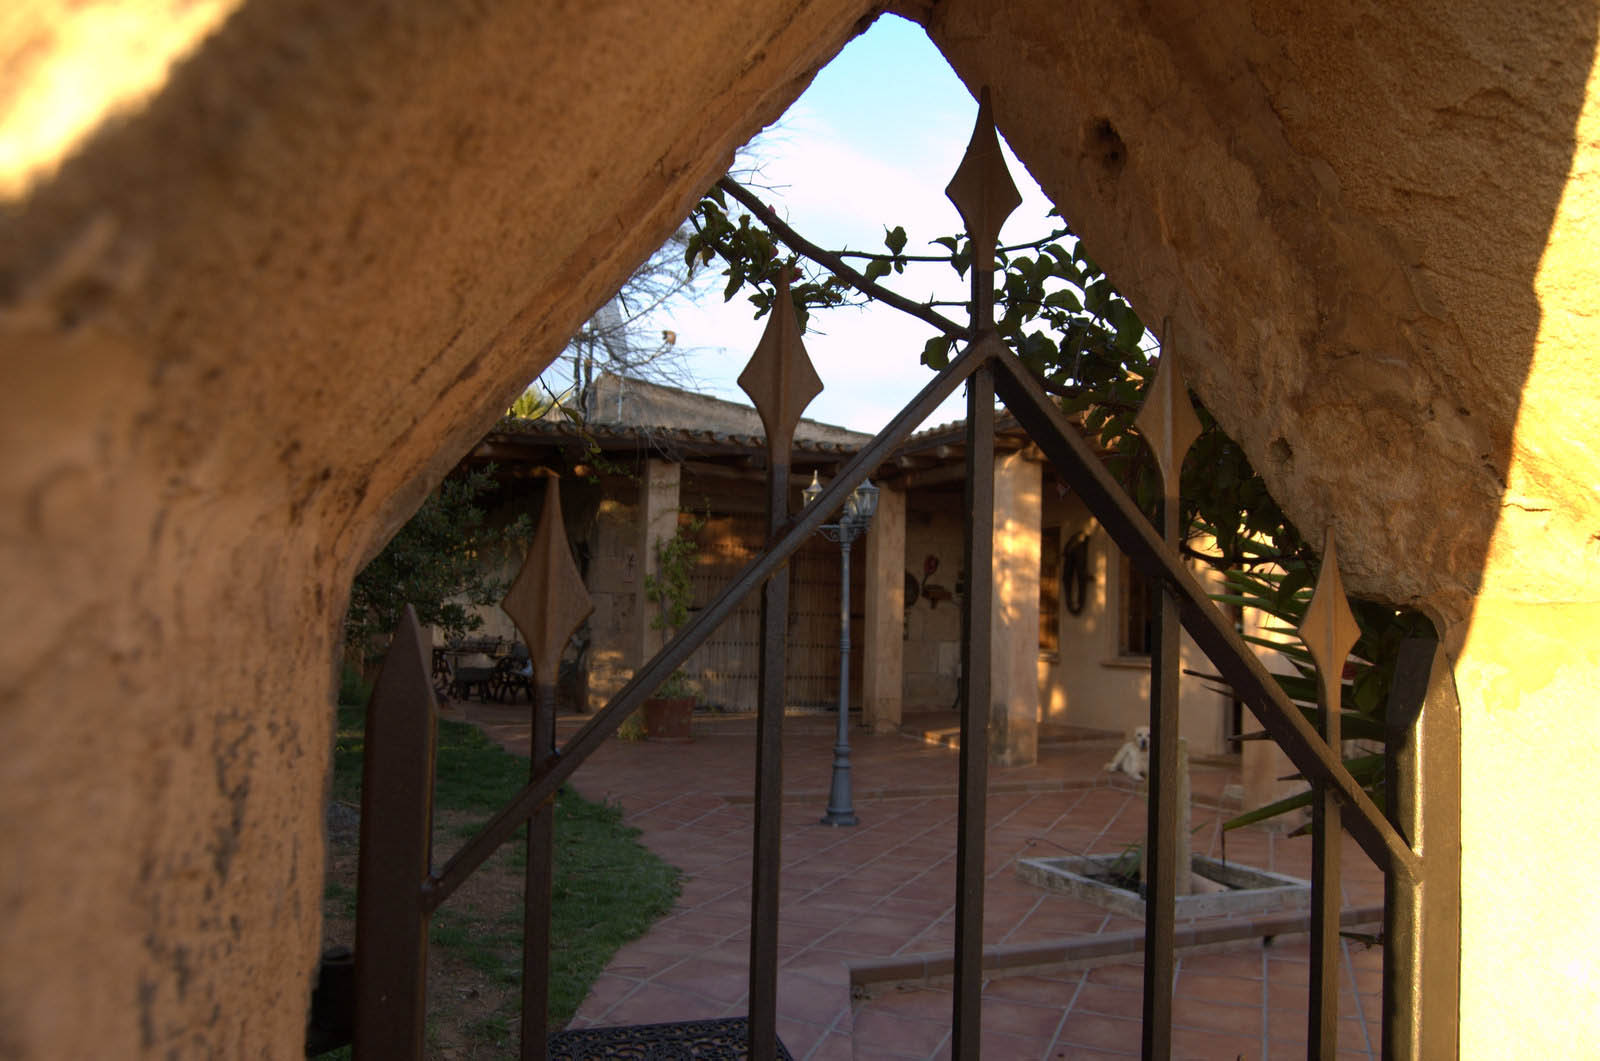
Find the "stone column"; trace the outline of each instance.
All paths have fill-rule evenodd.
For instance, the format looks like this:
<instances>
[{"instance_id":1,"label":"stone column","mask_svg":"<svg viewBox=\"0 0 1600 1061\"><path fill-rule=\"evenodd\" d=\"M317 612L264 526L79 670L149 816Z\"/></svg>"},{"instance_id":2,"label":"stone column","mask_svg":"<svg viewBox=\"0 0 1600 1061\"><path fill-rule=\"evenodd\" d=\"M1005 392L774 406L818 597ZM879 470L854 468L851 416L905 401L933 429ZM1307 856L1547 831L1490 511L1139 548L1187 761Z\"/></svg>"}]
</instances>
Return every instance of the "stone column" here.
<instances>
[{"instance_id":1,"label":"stone column","mask_svg":"<svg viewBox=\"0 0 1600 1061\"><path fill-rule=\"evenodd\" d=\"M876 733L894 732L901 723L904 629L906 495L902 489L884 484L880 489L877 514L866 536L866 566L864 574L865 616L862 638L863 724Z\"/></svg>"},{"instance_id":2,"label":"stone column","mask_svg":"<svg viewBox=\"0 0 1600 1061\"><path fill-rule=\"evenodd\" d=\"M607 477L602 484L602 496L589 538L591 561L587 586L596 608L590 619L590 641L587 653L588 684L586 709L590 714L600 710L631 676L636 656L642 558L637 543L637 502L631 495L631 481L618 477Z\"/></svg>"},{"instance_id":3,"label":"stone column","mask_svg":"<svg viewBox=\"0 0 1600 1061\"><path fill-rule=\"evenodd\" d=\"M1037 673L1042 467L1019 452L995 457L994 581L991 645L993 664L989 741L991 763L1002 766L1027 765L1036 761L1039 696Z\"/></svg>"},{"instance_id":4,"label":"stone column","mask_svg":"<svg viewBox=\"0 0 1600 1061\"><path fill-rule=\"evenodd\" d=\"M645 462L639 489L637 553L640 559L641 576L637 583L637 619L634 643L637 647L631 665L635 670L657 652L665 642L666 631L656 628L656 620L660 613L659 606L649 601L646 591L646 578L655 576L658 568L657 545L675 535L678 527L681 469L677 463L651 458Z\"/></svg>"}]
</instances>

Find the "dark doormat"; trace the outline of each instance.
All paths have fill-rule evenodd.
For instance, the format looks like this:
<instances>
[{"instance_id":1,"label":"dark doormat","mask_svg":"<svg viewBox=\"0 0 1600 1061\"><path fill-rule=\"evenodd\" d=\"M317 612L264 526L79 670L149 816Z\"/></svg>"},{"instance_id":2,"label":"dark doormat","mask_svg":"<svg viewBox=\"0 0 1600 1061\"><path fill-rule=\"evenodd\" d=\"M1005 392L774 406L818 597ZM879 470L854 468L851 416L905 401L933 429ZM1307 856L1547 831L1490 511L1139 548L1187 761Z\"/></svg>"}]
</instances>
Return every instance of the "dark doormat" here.
<instances>
[{"instance_id":1,"label":"dark doormat","mask_svg":"<svg viewBox=\"0 0 1600 1061\"><path fill-rule=\"evenodd\" d=\"M593 1061L615 1058L644 1061L743 1061L748 1055L748 1020L741 1017L733 1018L614 1027L574 1029L552 1034L548 1039L549 1061ZM780 1039L777 1045L777 1056L784 1061L794 1061Z\"/></svg>"}]
</instances>

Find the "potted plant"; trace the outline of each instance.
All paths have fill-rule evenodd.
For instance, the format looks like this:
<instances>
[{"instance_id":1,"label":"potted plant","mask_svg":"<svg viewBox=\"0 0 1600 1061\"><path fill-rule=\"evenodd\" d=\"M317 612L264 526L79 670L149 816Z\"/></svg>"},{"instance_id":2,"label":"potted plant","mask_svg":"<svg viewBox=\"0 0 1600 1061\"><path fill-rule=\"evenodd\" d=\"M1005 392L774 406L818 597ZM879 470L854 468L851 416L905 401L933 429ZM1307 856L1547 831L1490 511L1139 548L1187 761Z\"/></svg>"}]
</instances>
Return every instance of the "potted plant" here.
<instances>
[{"instance_id":1,"label":"potted plant","mask_svg":"<svg viewBox=\"0 0 1600 1061\"><path fill-rule=\"evenodd\" d=\"M681 524L671 537L658 540L656 544L657 569L643 580L647 599L659 608L651 628L664 631L669 639L674 636L687 620L692 599L691 574L698 550L697 533L704 525L704 519L692 518ZM694 691L684 670L679 668L666 678L643 706L643 725L647 739L665 741L687 741L692 739L692 717L695 705Z\"/></svg>"}]
</instances>

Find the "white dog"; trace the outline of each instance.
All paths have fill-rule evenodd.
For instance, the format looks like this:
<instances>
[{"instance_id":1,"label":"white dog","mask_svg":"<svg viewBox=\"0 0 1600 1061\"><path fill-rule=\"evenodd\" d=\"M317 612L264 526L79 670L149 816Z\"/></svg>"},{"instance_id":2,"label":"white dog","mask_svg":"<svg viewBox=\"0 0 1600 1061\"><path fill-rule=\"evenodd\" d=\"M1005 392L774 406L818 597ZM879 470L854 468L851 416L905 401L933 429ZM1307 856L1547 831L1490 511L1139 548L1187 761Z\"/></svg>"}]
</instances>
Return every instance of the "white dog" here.
<instances>
[{"instance_id":1,"label":"white dog","mask_svg":"<svg viewBox=\"0 0 1600 1061\"><path fill-rule=\"evenodd\" d=\"M1143 780L1148 770L1149 751L1151 732L1149 726L1138 726L1133 731L1132 738L1121 745L1113 759L1103 767L1106 772L1121 772L1136 780Z\"/></svg>"}]
</instances>

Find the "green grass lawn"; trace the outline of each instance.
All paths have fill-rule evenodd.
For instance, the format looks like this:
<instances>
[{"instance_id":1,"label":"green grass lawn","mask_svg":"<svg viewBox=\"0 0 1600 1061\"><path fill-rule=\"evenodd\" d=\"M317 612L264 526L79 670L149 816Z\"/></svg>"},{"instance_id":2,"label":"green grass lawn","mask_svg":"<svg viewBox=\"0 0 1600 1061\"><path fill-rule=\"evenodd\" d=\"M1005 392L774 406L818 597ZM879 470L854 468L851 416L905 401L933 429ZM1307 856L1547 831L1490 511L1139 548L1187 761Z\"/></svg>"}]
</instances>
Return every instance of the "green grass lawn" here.
<instances>
[{"instance_id":1,"label":"green grass lawn","mask_svg":"<svg viewBox=\"0 0 1600 1061\"><path fill-rule=\"evenodd\" d=\"M679 871L637 843L638 831L623 825L618 807L590 803L563 787L555 803L555 845L550 966L550 1028L558 1028L568 1021L613 953L669 911L679 891ZM436 817L453 819L455 826L438 825L435 834L435 865L439 864L528 781L528 761L505 752L470 724L440 721L435 790ZM522 906L520 893L497 909L458 903L455 896L437 911L430 927L430 941L497 982L516 986L521 976ZM332 798L359 804L363 745L363 708L339 707ZM525 835L505 845L492 860L520 875L526 851ZM515 1034L516 1015L489 1018L481 1033L494 1039ZM330 885L329 900L354 904L353 888ZM462 825L463 815L475 820L472 826Z\"/></svg>"}]
</instances>

